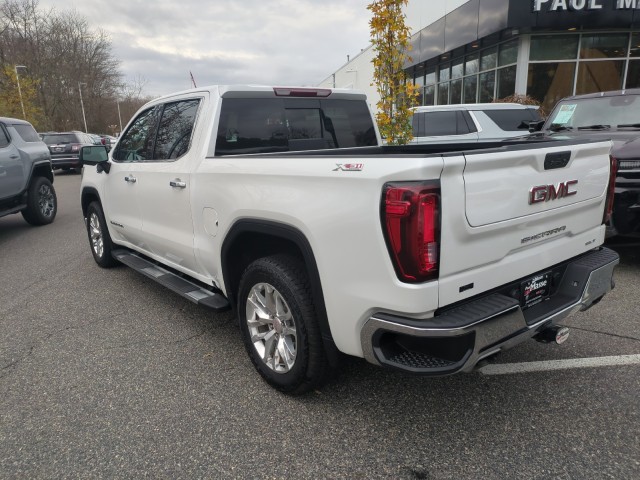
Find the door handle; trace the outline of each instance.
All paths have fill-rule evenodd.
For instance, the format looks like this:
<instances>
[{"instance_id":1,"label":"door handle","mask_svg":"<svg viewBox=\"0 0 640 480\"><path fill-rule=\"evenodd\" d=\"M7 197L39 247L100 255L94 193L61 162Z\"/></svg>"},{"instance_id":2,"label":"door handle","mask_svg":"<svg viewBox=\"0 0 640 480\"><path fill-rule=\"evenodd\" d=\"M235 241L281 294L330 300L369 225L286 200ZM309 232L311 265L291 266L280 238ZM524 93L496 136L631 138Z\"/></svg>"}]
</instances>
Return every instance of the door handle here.
<instances>
[{"instance_id":1,"label":"door handle","mask_svg":"<svg viewBox=\"0 0 640 480\"><path fill-rule=\"evenodd\" d=\"M179 188L183 189L187 187L186 182L181 181L180 179L176 179L176 180L171 181L170 180L169 185L174 188Z\"/></svg>"},{"instance_id":2,"label":"door handle","mask_svg":"<svg viewBox=\"0 0 640 480\"><path fill-rule=\"evenodd\" d=\"M136 183L137 179L133 176L125 176L124 179L126 182L131 183Z\"/></svg>"}]
</instances>

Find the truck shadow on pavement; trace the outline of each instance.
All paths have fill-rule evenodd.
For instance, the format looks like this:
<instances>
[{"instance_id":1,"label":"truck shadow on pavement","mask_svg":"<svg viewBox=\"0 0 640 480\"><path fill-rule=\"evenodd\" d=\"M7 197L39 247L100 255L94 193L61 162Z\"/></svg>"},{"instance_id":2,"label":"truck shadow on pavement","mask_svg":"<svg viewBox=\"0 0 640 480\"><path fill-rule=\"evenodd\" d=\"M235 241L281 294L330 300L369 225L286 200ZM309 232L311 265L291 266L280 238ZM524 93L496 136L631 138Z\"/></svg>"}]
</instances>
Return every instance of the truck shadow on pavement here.
<instances>
[{"instance_id":1,"label":"truck shadow on pavement","mask_svg":"<svg viewBox=\"0 0 640 480\"><path fill-rule=\"evenodd\" d=\"M605 242L605 246L614 250L620 255L622 264L636 265L640 265L640 236L616 236L616 237L609 239Z\"/></svg>"}]
</instances>

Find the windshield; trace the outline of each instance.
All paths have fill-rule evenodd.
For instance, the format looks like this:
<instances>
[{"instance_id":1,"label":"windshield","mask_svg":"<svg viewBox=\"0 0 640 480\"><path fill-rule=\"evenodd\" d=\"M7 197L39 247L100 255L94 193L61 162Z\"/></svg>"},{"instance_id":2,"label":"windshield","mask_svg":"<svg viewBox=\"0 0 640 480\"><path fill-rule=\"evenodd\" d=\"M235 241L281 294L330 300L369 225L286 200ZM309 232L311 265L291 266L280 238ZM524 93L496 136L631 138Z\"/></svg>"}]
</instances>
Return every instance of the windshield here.
<instances>
[{"instance_id":1,"label":"windshield","mask_svg":"<svg viewBox=\"0 0 640 480\"><path fill-rule=\"evenodd\" d=\"M576 99L559 102L549 117L545 129L557 130L574 129L594 129L615 128L621 126L629 126L640 123L640 95L618 95L620 96Z\"/></svg>"}]
</instances>

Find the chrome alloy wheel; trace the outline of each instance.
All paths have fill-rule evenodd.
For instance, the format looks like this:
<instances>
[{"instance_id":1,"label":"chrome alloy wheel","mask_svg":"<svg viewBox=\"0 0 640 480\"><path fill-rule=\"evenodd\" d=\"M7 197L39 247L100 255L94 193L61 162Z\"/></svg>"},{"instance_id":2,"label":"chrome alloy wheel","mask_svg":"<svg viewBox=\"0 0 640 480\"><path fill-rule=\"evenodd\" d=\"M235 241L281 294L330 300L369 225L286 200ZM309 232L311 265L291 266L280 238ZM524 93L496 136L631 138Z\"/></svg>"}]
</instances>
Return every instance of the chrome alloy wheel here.
<instances>
[{"instance_id":1,"label":"chrome alloy wheel","mask_svg":"<svg viewBox=\"0 0 640 480\"><path fill-rule=\"evenodd\" d=\"M254 347L264 363L272 370L277 373L287 373L292 369L295 363L297 350L297 336L295 324L291 311L287 303L280 293L271 285L267 283L260 283L253 286L247 298L246 309L246 319L250 337Z\"/></svg>"},{"instance_id":2,"label":"chrome alloy wheel","mask_svg":"<svg viewBox=\"0 0 640 480\"><path fill-rule=\"evenodd\" d=\"M101 228L98 216L95 212L91 212L89 219L89 232L91 244L93 250L97 257L101 258L103 256L104 252L103 234Z\"/></svg>"},{"instance_id":3,"label":"chrome alloy wheel","mask_svg":"<svg viewBox=\"0 0 640 480\"><path fill-rule=\"evenodd\" d=\"M49 218L51 217L54 211L55 205L55 201L53 191L49 185L44 184L39 187L38 192L38 204L40 211L44 217Z\"/></svg>"}]
</instances>

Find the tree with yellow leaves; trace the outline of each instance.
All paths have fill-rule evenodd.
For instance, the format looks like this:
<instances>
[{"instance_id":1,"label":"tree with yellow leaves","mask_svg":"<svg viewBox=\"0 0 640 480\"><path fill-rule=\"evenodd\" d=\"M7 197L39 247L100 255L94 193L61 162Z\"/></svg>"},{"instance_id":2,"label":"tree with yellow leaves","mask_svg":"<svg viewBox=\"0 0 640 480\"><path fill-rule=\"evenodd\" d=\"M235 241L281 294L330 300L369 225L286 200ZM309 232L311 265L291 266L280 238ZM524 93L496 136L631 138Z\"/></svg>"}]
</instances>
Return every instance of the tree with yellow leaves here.
<instances>
[{"instance_id":1,"label":"tree with yellow leaves","mask_svg":"<svg viewBox=\"0 0 640 480\"><path fill-rule=\"evenodd\" d=\"M406 75L403 69L405 62L411 60L408 54L411 48L409 41L410 37L410 30L405 23L405 16L401 9L409 0L378 0L371 3L366 7L373 15L369 23L372 43L376 55L373 61L374 70L373 79L381 100L377 103L378 110L376 117L381 134L386 140L388 144L401 145L408 143L412 138L411 118L412 114L410 107L415 106L417 102L418 92L414 84L406 79Z\"/></svg>"},{"instance_id":2,"label":"tree with yellow leaves","mask_svg":"<svg viewBox=\"0 0 640 480\"><path fill-rule=\"evenodd\" d=\"M42 111L37 105L37 90L38 82L27 75L20 74L19 81L20 88L18 88L18 78L16 74L15 67L10 65L4 65L0 70L0 116L2 116L25 119L31 123L37 128L39 128L43 117Z\"/></svg>"}]
</instances>

